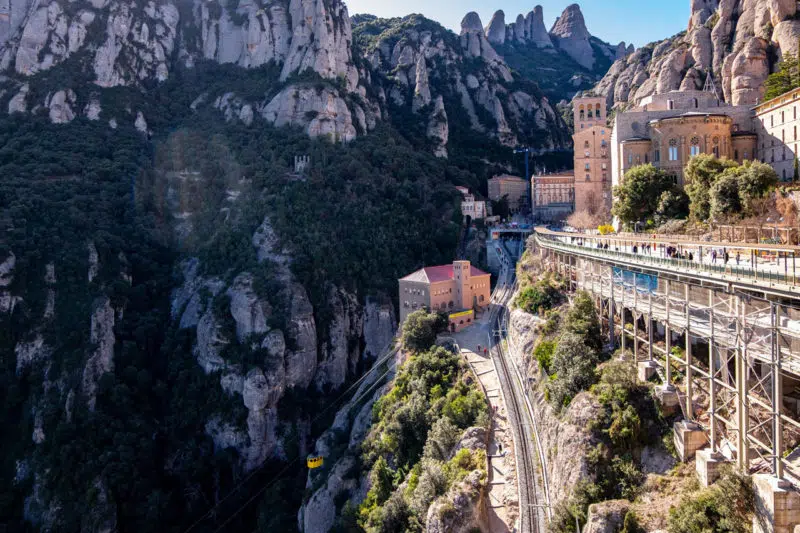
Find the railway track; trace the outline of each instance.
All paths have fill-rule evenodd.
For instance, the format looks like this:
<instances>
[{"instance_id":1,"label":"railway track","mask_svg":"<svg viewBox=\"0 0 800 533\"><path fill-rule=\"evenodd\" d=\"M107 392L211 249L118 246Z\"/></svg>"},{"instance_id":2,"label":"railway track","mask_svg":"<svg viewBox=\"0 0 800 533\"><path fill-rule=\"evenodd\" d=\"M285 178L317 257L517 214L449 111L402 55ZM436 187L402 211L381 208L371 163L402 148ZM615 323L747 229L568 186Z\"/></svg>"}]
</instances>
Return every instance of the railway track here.
<instances>
[{"instance_id":1,"label":"railway track","mask_svg":"<svg viewBox=\"0 0 800 533\"><path fill-rule=\"evenodd\" d=\"M544 529L536 477L536 452L534 448L532 416L526 405L524 390L524 386L511 369L501 332L506 308L514 294L513 272L506 268L493 295L490 319L493 332L490 339L491 353L496 369L514 438L516 465L519 493L520 517L519 531L526 533L542 533Z\"/></svg>"}]
</instances>

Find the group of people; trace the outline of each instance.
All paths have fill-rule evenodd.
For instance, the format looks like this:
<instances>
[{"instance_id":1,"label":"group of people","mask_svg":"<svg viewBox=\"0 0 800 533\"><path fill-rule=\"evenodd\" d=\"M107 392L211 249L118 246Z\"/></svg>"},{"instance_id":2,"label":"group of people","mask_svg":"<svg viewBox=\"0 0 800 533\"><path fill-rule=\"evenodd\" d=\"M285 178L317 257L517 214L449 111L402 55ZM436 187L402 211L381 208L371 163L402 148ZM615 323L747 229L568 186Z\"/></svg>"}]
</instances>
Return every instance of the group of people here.
<instances>
[{"instance_id":1,"label":"group of people","mask_svg":"<svg viewBox=\"0 0 800 533\"><path fill-rule=\"evenodd\" d=\"M693 262L697 259L701 263L702 247L696 256L694 251L682 249L675 246L645 242L643 243L633 243L630 248L633 254L653 255L660 251L661 256L671 259ZM726 248L720 250L714 249L708 250L708 261L712 264L717 264L720 262L725 265L729 264L732 258L731 254ZM571 243L580 246L586 246L585 240L581 238L571 237ZM605 250L609 250L609 244L598 241L595 246L598 249ZM738 250L733 258L738 266L741 261L741 256ZM617 245L614 249L618 252L621 252L618 241Z\"/></svg>"}]
</instances>

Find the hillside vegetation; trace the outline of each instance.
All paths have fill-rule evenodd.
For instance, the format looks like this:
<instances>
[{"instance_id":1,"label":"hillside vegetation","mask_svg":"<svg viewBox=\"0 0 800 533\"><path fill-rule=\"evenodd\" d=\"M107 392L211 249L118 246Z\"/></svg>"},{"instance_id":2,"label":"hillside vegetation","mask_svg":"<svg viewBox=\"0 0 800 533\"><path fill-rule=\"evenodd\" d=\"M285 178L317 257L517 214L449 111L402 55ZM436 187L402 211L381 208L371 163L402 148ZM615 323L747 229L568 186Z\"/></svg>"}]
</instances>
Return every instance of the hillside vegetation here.
<instances>
[{"instance_id":1,"label":"hillside vegetation","mask_svg":"<svg viewBox=\"0 0 800 533\"><path fill-rule=\"evenodd\" d=\"M372 429L362 446L362 471L369 476L371 487L364 502L357 508L347 504L338 531L396 532L424 532L429 521L451 524L462 517L464 510L453 508L453 493L466 493L474 508L479 509L487 480L486 440L489 423L489 409L487 401L461 355L434 345L431 340L426 346L418 343L410 351L408 360L400 370L389 392L374 404ZM422 310L411 315L404 328L404 338L420 340L411 330L420 319L434 324L439 318ZM471 510L479 516L479 510Z\"/></svg>"}]
</instances>

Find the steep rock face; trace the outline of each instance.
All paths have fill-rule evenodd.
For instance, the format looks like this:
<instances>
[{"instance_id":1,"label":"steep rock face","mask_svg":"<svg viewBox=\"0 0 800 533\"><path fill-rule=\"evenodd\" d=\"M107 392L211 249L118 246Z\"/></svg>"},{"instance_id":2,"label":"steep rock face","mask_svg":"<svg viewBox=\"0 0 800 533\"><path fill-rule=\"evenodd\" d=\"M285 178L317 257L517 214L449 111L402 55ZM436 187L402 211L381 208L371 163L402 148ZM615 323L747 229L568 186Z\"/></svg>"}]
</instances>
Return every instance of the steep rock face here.
<instances>
[{"instance_id":1,"label":"steep rock face","mask_svg":"<svg viewBox=\"0 0 800 533\"><path fill-rule=\"evenodd\" d=\"M450 490L446 495L439 498L430 505L426 519L426 533L462 533L485 530L484 517L485 480L483 472L475 471L469 474L465 480Z\"/></svg>"},{"instance_id":2,"label":"steep rock face","mask_svg":"<svg viewBox=\"0 0 800 533\"><path fill-rule=\"evenodd\" d=\"M302 125L311 137L328 136L335 140L349 141L356 137L357 132L352 115L347 105L337 92L329 88L325 88L320 91L316 87L291 85L285 89L273 99L263 110L260 115L277 126L294 125Z\"/></svg>"},{"instance_id":3,"label":"steep rock face","mask_svg":"<svg viewBox=\"0 0 800 533\"><path fill-rule=\"evenodd\" d=\"M440 157L448 156L448 143L452 136L453 127L461 127L488 134L503 144L513 147L524 140L545 149L565 146L568 141L561 133L564 129L559 117L548 101L539 94L532 94L515 86L516 80L504 60L497 54L486 34L479 16L470 12L463 20L460 34L457 38L436 23L415 15L401 19L383 20L368 17L367 23L384 23L383 31L364 52L370 65L373 85L379 85L390 113L407 112L419 115L418 121L425 125L424 132L432 143L433 152ZM451 124L452 117L463 117L467 123ZM497 14L494 23L498 34L502 16ZM531 127L542 130L535 137L529 133ZM361 25L357 25L354 32L361 32ZM527 137L520 139L522 131Z\"/></svg>"},{"instance_id":4,"label":"steep rock face","mask_svg":"<svg viewBox=\"0 0 800 533\"><path fill-rule=\"evenodd\" d=\"M104 373L114 371L114 353L115 337L113 329L115 324L115 312L108 297L102 297L95 302L91 320L91 343L96 347L93 353L88 359L83 372L82 390L87 399L90 410L94 410L98 382Z\"/></svg>"},{"instance_id":5,"label":"steep rock face","mask_svg":"<svg viewBox=\"0 0 800 533\"><path fill-rule=\"evenodd\" d=\"M624 523L625 517L630 507L630 502L623 500L610 500L598 504L594 504L589 507L587 522L583 529L583 533L613 533L622 530Z\"/></svg>"},{"instance_id":6,"label":"steep rock face","mask_svg":"<svg viewBox=\"0 0 800 533\"><path fill-rule=\"evenodd\" d=\"M352 29L345 5L339 0L290 0L286 2L271 2L265 7L241 0L223 0L219 2L194 2L190 9L179 10L175 1L97 0L76 11L62 0L47 3L37 1L26 7L26 16L15 20L5 33L0 28L0 69L13 70L22 80L82 54L91 58L69 68L90 70L86 73L99 87L142 86L165 81L180 63L191 68L200 58L252 68L274 63L280 67L277 95L267 101L239 99L232 93L216 105L231 120L230 108L236 106L236 118L249 124L257 113L277 126L292 125L304 127L310 136L328 136L346 142L374 127L381 114L375 103L366 101L366 91L352 54ZM32 106L43 105L51 110L51 120L56 123L70 122L81 109L93 121L99 116L97 108L86 101L67 101L71 91L78 92L79 87L66 87L44 102L27 102L28 86L21 83L19 91L9 104L9 112L25 112ZM330 82L320 91L292 81L292 77L309 71ZM137 117L137 128L144 132L148 130ZM13 4L12 13L16 16L23 7ZM352 95L350 106L345 100Z\"/></svg>"},{"instance_id":7,"label":"steep rock face","mask_svg":"<svg viewBox=\"0 0 800 533\"><path fill-rule=\"evenodd\" d=\"M506 31L505 14L502 10L498 10L493 16L485 31L487 40L491 43L501 45L505 43L506 37Z\"/></svg>"},{"instance_id":8,"label":"steep rock face","mask_svg":"<svg viewBox=\"0 0 800 533\"><path fill-rule=\"evenodd\" d=\"M551 28L550 33L557 45L581 65L589 69L593 68L595 60L593 50L589 40L590 36L582 13L578 4L573 4L567 7Z\"/></svg>"},{"instance_id":9,"label":"steep rock face","mask_svg":"<svg viewBox=\"0 0 800 533\"><path fill-rule=\"evenodd\" d=\"M362 359L372 359L383 353L393 337L396 325L391 304L380 299L367 301L362 307L356 297L340 289L332 288L328 297L331 318L325 331L318 331L316 312L303 286L295 280L290 270L291 258L284 249L267 217L250 239L260 262L269 262L280 286L278 294L267 295L259 291L258 277L250 272L239 272L228 281L199 275L201 264L196 258L182 263L183 284L174 291L171 302L172 316L182 328L196 331L194 352L197 362L207 374L218 372L220 387L243 404L248 413L245 427L239 427L214 413L210 416L205 428L218 449L233 448L239 452L243 466L248 471L259 467L269 458L281 452L282 425L278 417L278 404L290 388L299 393L313 387L325 391L339 389L346 381L354 376ZM250 353L251 361L264 361L247 367L229 358L228 353ZM284 323L281 327L274 327L275 322Z\"/></svg>"},{"instance_id":10,"label":"steep rock face","mask_svg":"<svg viewBox=\"0 0 800 533\"><path fill-rule=\"evenodd\" d=\"M564 412L558 415L546 400L540 386L536 393L531 396L531 402L537 422L539 435L546 458L551 504L556 505L569 497L573 489L579 481L590 479L587 456L596 444L589 429L591 422L599 416L602 408L590 393L579 394ZM538 335L536 318L516 308L511 315L511 332L521 349L521 353L531 354ZM518 362L520 368L528 369L526 374L541 384L542 377L537 361L530 357Z\"/></svg>"},{"instance_id":11,"label":"steep rock face","mask_svg":"<svg viewBox=\"0 0 800 533\"><path fill-rule=\"evenodd\" d=\"M690 21L686 33L649 45L624 59L617 61L595 90L608 98L609 105L616 106L634 105L647 96L679 89L701 89L709 75L713 76L721 98L734 105L754 105L763 98L763 83L775 66L773 58L796 53L800 25L794 18L797 11L796 2L781 0L692 0Z\"/></svg>"}]
</instances>

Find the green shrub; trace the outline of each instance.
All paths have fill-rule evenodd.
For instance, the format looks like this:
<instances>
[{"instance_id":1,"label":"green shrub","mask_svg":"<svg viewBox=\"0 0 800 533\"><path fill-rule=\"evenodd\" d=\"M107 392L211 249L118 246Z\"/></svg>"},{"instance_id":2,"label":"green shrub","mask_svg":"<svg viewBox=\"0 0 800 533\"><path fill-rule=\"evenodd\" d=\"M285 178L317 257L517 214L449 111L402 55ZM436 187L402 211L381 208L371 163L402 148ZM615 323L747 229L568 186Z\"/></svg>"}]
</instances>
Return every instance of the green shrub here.
<instances>
[{"instance_id":1,"label":"green shrub","mask_svg":"<svg viewBox=\"0 0 800 533\"><path fill-rule=\"evenodd\" d=\"M678 505L670 510L668 521L668 532L673 533L746 533L751 530L752 524L751 518L755 508L754 495L751 478L729 467L724 470L720 479L716 485L689 496L684 496Z\"/></svg>"},{"instance_id":2,"label":"green shrub","mask_svg":"<svg viewBox=\"0 0 800 533\"><path fill-rule=\"evenodd\" d=\"M438 315L429 313L425 309L420 309L410 314L404 323L402 329L402 340L405 348L413 352L422 352L431 348L434 344L438 335L439 319Z\"/></svg>"},{"instance_id":3,"label":"green shrub","mask_svg":"<svg viewBox=\"0 0 800 533\"><path fill-rule=\"evenodd\" d=\"M552 362L552 359L557 343L553 341L541 341L536 347L533 354L540 366L544 371L549 373Z\"/></svg>"}]
</instances>

